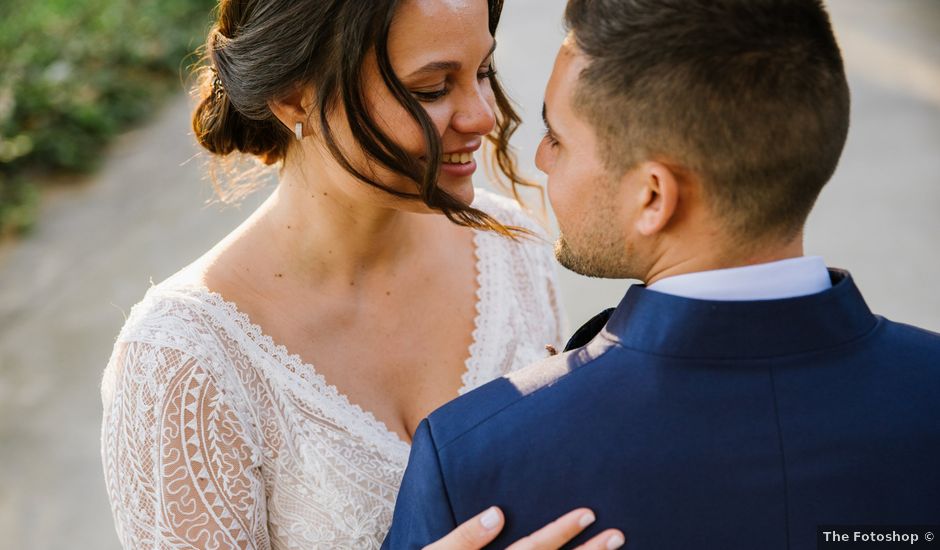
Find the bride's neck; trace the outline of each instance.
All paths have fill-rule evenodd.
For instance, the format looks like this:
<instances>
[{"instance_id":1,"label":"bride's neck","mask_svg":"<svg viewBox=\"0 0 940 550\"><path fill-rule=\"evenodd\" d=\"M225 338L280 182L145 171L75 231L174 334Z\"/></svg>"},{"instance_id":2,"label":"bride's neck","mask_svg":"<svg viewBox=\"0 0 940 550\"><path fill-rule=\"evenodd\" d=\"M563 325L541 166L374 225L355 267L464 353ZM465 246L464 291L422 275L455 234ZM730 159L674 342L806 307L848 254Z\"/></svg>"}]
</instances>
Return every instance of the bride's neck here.
<instances>
[{"instance_id":1,"label":"bride's neck","mask_svg":"<svg viewBox=\"0 0 940 550\"><path fill-rule=\"evenodd\" d=\"M277 187L258 212L256 234L266 242L270 260L281 264L283 273L321 283L327 280L339 280L354 283L370 274L383 274L402 266L420 249L421 239L430 237L424 229L428 221L428 216L400 211L362 197L365 184L355 181L332 182L326 178L302 178L293 173L284 171ZM353 185L354 193L345 192ZM372 196L371 189L367 189L366 196Z\"/></svg>"}]
</instances>

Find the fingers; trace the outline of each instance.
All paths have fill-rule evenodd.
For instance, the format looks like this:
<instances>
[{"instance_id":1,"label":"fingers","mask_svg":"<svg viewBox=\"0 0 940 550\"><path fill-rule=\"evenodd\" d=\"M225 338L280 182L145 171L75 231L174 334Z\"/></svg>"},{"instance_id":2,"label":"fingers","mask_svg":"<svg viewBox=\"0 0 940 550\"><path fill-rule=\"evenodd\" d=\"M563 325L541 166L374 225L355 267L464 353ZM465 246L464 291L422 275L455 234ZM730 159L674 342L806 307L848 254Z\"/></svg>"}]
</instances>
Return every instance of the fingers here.
<instances>
[{"instance_id":1,"label":"fingers","mask_svg":"<svg viewBox=\"0 0 940 550\"><path fill-rule=\"evenodd\" d=\"M618 530L614 529L610 529L596 536L584 544L577 547L575 550L612 550L620 548L625 544L625 536Z\"/></svg>"},{"instance_id":2,"label":"fingers","mask_svg":"<svg viewBox=\"0 0 940 550\"><path fill-rule=\"evenodd\" d=\"M503 527L505 519L500 509L496 507L492 507L465 522L445 537L430 545L425 547L425 550L479 550L491 542L499 533Z\"/></svg>"},{"instance_id":3,"label":"fingers","mask_svg":"<svg viewBox=\"0 0 940 550\"><path fill-rule=\"evenodd\" d=\"M595 521L595 515L588 509L582 508L570 512L529 536L516 542L507 550L556 550L576 536Z\"/></svg>"},{"instance_id":4,"label":"fingers","mask_svg":"<svg viewBox=\"0 0 940 550\"><path fill-rule=\"evenodd\" d=\"M462 524L445 537L428 546L423 550L480 550L495 539L504 526L505 520L500 508L492 507ZM556 550L575 537L596 520L592 510L583 508L572 511L527 537L518 541L506 550ZM579 550L614 550L622 547L626 541L624 535L618 530L610 529L596 536L576 549Z\"/></svg>"}]
</instances>

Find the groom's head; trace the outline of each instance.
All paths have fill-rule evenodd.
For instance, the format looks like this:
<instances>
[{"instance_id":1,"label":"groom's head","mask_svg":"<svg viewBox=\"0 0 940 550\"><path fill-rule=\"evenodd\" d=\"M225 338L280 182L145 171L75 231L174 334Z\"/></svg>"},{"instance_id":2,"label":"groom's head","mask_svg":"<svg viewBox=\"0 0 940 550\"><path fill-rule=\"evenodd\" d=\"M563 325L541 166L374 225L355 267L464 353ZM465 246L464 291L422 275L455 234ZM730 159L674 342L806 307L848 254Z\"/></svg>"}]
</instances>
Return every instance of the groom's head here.
<instances>
[{"instance_id":1,"label":"groom's head","mask_svg":"<svg viewBox=\"0 0 940 550\"><path fill-rule=\"evenodd\" d=\"M565 15L570 34L561 49L546 93L545 112L548 135L539 148L537 164L548 176L548 190L562 233L555 252L566 267L591 276L648 279L667 264L689 262L690 255L713 254L732 262L801 239L803 225L820 191L836 167L848 130L849 94L841 58L827 15L819 0L570 0Z\"/></svg>"}]
</instances>

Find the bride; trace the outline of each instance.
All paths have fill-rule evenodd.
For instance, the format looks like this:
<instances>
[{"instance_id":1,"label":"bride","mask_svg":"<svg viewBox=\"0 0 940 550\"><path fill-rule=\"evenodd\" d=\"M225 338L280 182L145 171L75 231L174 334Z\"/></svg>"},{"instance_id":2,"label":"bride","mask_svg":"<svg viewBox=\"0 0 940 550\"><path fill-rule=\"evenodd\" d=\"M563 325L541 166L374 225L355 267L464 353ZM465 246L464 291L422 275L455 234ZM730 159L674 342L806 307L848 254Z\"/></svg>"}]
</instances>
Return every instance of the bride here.
<instances>
[{"instance_id":1,"label":"bride","mask_svg":"<svg viewBox=\"0 0 940 550\"><path fill-rule=\"evenodd\" d=\"M117 531L125 548L378 548L388 529L412 434L423 417L456 396L545 355L547 345L561 345L563 333L552 255L538 228L514 201L472 187L476 153L485 139L493 143L497 167L514 185L520 184L506 142L519 121L495 79L493 37L501 9L501 0L422 0L351 2L344 0L222 0L206 46L208 59L192 124L199 143L212 155L247 154L280 167L279 183L270 197L240 227L195 262L150 290L130 315L117 340L103 380L103 463ZM529 538L527 548L554 548L576 535L594 516L582 509ZM503 520L497 509L488 511L482 524L498 530ZM440 548L464 548L469 537L456 533ZM612 534L606 532L590 543L601 549Z\"/></svg>"}]
</instances>

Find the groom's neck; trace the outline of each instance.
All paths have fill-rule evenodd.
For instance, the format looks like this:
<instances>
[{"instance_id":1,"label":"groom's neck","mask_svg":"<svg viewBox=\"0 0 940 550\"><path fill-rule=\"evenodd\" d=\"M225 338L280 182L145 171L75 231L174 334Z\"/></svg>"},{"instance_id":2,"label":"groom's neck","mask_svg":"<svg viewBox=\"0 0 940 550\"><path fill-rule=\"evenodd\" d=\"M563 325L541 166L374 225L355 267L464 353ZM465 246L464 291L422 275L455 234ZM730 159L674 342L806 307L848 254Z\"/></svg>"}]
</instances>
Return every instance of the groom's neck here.
<instances>
[{"instance_id":1,"label":"groom's neck","mask_svg":"<svg viewBox=\"0 0 940 550\"><path fill-rule=\"evenodd\" d=\"M659 256L659 260L649 269L646 277L641 279L648 285L665 278L690 273L756 265L804 256L802 229L796 236L787 241L763 242L745 242L728 240L728 242L702 242L678 244L664 243L664 251Z\"/></svg>"}]
</instances>

